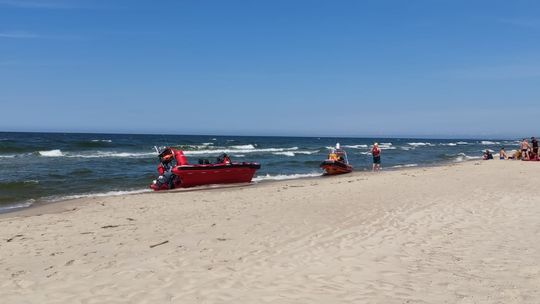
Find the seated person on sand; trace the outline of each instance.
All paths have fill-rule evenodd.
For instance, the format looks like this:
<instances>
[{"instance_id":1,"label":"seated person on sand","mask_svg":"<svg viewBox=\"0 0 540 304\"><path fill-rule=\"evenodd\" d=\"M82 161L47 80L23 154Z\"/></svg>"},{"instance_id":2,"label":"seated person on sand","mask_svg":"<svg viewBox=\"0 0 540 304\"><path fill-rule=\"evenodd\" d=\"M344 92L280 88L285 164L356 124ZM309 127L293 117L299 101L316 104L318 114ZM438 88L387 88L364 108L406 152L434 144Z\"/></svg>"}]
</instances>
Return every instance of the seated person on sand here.
<instances>
[{"instance_id":1,"label":"seated person on sand","mask_svg":"<svg viewBox=\"0 0 540 304\"><path fill-rule=\"evenodd\" d=\"M539 159L539 155L534 153L534 150L531 150L529 153L529 160L534 161L538 161Z\"/></svg>"},{"instance_id":2,"label":"seated person on sand","mask_svg":"<svg viewBox=\"0 0 540 304\"><path fill-rule=\"evenodd\" d=\"M494 158L493 157L492 153L488 150L486 150L483 155L483 159L485 160L489 160Z\"/></svg>"},{"instance_id":3,"label":"seated person on sand","mask_svg":"<svg viewBox=\"0 0 540 304\"><path fill-rule=\"evenodd\" d=\"M521 158L521 151L519 150L515 150L515 152L513 154L510 158L517 160L520 160Z\"/></svg>"},{"instance_id":4,"label":"seated person on sand","mask_svg":"<svg viewBox=\"0 0 540 304\"><path fill-rule=\"evenodd\" d=\"M508 156L505 151L504 147L502 147L499 152L499 158L500 160L504 160L508 159Z\"/></svg>"}]
</instances>

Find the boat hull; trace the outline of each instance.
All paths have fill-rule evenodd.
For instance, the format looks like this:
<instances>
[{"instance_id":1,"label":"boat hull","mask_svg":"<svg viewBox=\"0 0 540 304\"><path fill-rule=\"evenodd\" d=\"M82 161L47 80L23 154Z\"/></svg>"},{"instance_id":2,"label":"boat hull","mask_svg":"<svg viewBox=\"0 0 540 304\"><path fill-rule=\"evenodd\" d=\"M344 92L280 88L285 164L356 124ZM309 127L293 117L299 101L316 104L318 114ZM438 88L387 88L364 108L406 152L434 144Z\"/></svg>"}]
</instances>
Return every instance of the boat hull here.
<instances>
[{"instance_id":1,"label":"boat hull","mask_svg":"<svg viewBox=\"0 0 540 304\"><path fill-rule=\"evenodd\" d=\"M173 182L174 188L185 188L205 185L216 184L245 183L250 183L257 169L260 169L260 164L256 163L232 163L230 164L217 164L195 165L182 165L173 167L171 171L175 177L174 184ZM149 187L156 191L169 189L168 185L159 185L154 184Z\"/></svg>"},{"instance_id":2,"label":"boat hull","mask_svg":"<svg viewBox=\"0 0 540 304\"><path fill-rule=\"evenodd\" d=\"M353 168L349 165L339 161L327 160L321 163L320 167L324 170L324 174L327 175L332 175L343 174L352 172Z\"/></svg>"}]
</instances>

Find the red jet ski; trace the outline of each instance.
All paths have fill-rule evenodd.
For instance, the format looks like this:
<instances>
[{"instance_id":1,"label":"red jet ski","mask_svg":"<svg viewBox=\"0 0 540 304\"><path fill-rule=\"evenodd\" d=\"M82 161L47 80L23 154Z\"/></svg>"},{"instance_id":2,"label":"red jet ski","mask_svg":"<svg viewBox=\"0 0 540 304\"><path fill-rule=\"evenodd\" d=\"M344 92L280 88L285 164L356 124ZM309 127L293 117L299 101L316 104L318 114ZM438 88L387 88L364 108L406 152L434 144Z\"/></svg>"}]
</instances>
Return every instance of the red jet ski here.
<instances>
[{"instance_id":1,"label":"red jet ski","mask_svg":"<svg viewBox=\"0 0 540 304\"><path fill-rule=\"evenodd\" d=\"M149 187L155 191L179 188L183 188L213 184L242 183L250 183L257 169L260 169L260 164L252 162L232 162L227 154L223 154L218 157L216 163L211 163L207 160L199 160L199 164L188 164L187 160L182 151L171 148L167 148L159 154L160 163L157 170L160 175Z\"/></svg>"},{"instance_id":2,"label":"red jet ski","mask_svg":"<svg viewBox=\"0 0 540 304\"><path fill-rule=\"evenodd\" d=\"M348 173L352 172L353 168L348 161L347 155L345 151L340 149L339 142L334 150L329 154L327 159L320 164L320 166L324 171L324 175L334 175Z\"/></svg>"}]
</instances>

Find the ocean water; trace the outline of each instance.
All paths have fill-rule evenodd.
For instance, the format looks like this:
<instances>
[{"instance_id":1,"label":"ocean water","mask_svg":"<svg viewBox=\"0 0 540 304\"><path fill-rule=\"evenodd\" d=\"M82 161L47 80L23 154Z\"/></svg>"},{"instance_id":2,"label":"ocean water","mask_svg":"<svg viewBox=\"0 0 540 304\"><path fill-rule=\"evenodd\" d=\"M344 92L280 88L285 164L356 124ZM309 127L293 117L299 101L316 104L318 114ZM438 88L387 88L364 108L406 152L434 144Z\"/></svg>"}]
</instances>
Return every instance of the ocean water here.
<instances>
[{"instance_id":1,"label":"ocean water","mask_svg":"<svg viewBox=\"0 0 540 304\"><path fill-rule=\"evenodd\" d=\"M514 140L459 140L399 138L339 138L291 137L211 136L99 134L25 133L0 133L0 213L41 203L88 196L118 195L128 193L149 191L148 186L156 176L157 155L152 147L172 146L183 149L190 162L196 163L200 157L213 160L222 152L229 153L234 161L256 161L262 164L253 181L288 179L322 175L318 166L337 141L348 152L349 160L356 171L369 170L371 165L370 145L376 140L382 149L382 169L397 169L407 167L436 165L447 162L458 162L480 158L484 149L496 151L503 145L508 151L515 148L518 142Z\"/></svg>"}]
</instances>

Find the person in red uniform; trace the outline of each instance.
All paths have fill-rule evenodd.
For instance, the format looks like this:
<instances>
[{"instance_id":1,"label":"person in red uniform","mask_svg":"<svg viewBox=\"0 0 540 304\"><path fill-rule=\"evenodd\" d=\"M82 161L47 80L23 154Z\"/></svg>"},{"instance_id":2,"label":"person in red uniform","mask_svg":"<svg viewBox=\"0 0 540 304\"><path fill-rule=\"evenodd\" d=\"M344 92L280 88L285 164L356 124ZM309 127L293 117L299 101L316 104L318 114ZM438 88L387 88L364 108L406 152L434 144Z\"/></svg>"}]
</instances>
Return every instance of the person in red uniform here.
<instances>
[{"instance_id":1,"label":"person in red uniform","mask_svg":"<svg viewBox=\"0 0 540 304\"><path fill-rule=\"evenodd\" d=\"M381 155L381 151L378 145L378 143L374 143L373 147L372 147L371 151L373 158L373 166L372 168L373 172L379 171L380 169L380 165L381 161L380 157Z\"/></svg>"},{"instance_id":2,"label":"person in red uniform","mask_svg":"<svg viewBox=\"0 0 540 304\"><path fill-rule=\"evenodd\" d=\"M231 164L231 160L229 156L226 153L222 153L217 159L217 163L222 164Z\"/></svg>"},{"instance_id":3,"label":"person in red uniform","mask_svg":"<svg viewBox=\"0 0 540 304\"><path fill-rule=\"evenodd\" d=\"M158 173L159 175L156 181L156 182L158 189L164 184L166 184L169 190L170 189L174 188L174 180L172 170L172 163L173 157L172 152L171 154L167 154L163 155L160 159L160 163L157 168Z\"/></svg>"}]
</instances>

